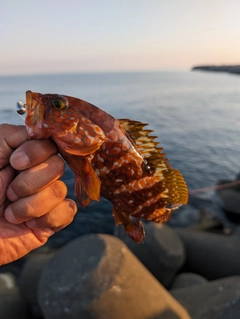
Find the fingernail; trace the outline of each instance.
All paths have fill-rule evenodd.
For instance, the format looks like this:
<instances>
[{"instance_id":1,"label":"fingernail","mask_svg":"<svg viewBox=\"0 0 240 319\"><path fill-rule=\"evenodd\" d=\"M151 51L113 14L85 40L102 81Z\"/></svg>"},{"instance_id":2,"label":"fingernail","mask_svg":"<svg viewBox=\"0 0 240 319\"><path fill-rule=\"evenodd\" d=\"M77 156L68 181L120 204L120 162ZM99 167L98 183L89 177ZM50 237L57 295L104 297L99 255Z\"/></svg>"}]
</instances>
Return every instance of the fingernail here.
<instances>
[{"instance_id":1,"label":"fingernail","mask_svg":"<svg viewBox=\"0 0 240 319\"><path fill-rule=\"evenodd\" d=\"M5 218L6 218L8 222L15 224L17 223L17 221L13 213L11 206L8 206L5 211Z\"/></svg>"},{"instance_id":2,"label":"fingernail","mask_svg":"<svg viewBox=\"0 0 240 319\"><path fill-rule=\"evenodd\" d=\"M37 224L35 219L31 219L31 220L25 222L26 224L29 228L34 228L32 229L37 228Z\"/></svg>"},{"instance_id":3,"label":"fingernail","mask_svg":"<svg viewBox=\"0 0 240 319\"><path fill-rule=\"evenodd\" d=\"M8 199L12 202L14 202L20 198L16 195L16 194L11 187L8 187L6 193Z\"/></svg>"},{"instance_id":4,"label":"fingernail","mask_svg":"<svg viewBox=\"0 0 240 319\"><path fill-rule=\"evenodd\" d=\"M12 166L16 169L21 169L26 167L29 163L29 159L25 152L24 152L21 150L17 150L13 152L10 158L10 162Z\"/></svg>"}]
</instances>

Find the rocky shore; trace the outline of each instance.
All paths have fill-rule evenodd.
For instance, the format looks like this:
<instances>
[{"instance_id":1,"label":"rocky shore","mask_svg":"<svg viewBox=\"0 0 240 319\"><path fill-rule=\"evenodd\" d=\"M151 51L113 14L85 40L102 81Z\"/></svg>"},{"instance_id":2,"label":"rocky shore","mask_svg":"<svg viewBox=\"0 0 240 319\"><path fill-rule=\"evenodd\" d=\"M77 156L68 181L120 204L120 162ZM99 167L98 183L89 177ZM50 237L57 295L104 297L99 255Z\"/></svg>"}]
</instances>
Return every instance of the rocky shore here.
<instances>
[{"instance_id":1,"label":"rocky shore","mask_svg":"<svg viewBox=\"0 0 240 319\"><path fill-rule=\"evenodd\" d=\"M151 222L145 222L146 237L144 244L137 244L128 237L121 226L115 228L111 211L111 206L105 199L99 204L94 203L85 211L80 210L72 224L51 238L45 246L32 252L19 261L0 267L0 318L43 319L65 318L102 319L190 319L240 319L240 228L239 224L240 218L239 202L240 194L239 175L235 181L218 181L221 185L212 197L191 195L188 205L176 211L168 224L158 224ZM69 172L64 176L65 180L72 180Z\"/></svg>"},{"instance_id":2,"label":"rocky shore","mask_svg":"<svg viewBox=\"0 0 240 319\"><path fill-rule=\"evenodd\" d=\"M204 71L221 72L237 74L240 74L240 65L222 65L218 66L214 65L204 65L200 66L196 66L192 67L192 71L199 71L197 70Z\"/></svg>"}]
</instances>

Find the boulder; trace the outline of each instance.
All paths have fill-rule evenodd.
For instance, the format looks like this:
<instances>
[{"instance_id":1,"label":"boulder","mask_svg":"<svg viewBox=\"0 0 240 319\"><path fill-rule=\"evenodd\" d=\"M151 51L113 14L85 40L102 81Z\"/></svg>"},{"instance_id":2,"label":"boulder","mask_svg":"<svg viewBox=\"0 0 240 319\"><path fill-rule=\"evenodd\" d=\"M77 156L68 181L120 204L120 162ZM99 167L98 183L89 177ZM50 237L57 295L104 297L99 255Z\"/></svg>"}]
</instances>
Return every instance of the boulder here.
<instances>
[{"instance_id":1,"label":"boulder","mask_svg":"<svg viewBox=\"0 0 240 319\"><path fill-rule=\"evenodd\" d=\"M173 297L177 299L188 312L191 318L196 319L236 319L240 318L239 316L235 317L219 317L223 312L227 313L226 307L230 304L234 304L240 296L240 276L235 276L217 280L199 285L196 285L185 288L177 289L171 291ZM235 309L236 313L239 310Z\"/></svg>"},{"instance_id":2,"label":"boulder","mask_svg":"<svg viewBox=\"0 0 240 319\"><path fill-rule=\"evenodd\" d=\"M177 272L183 265L185 260L185 253L183 245L179 237L173 229L165 224L159 224L152 222L144 223L144 227L146 232L145 238L143 244L139 244L130 239L126 233L121 225L117 227L115 233L120 238L145 266L165 287L169 286L174 276Z\"/></svg>"},{"instance_id":3,"label":"boulder","mask_svg":"<svg viewBox=\"0 0 240 319\"><path fill-rule=\"evenodd\" d=\"M21 318L22 319L30 319L28 312L27 306L22 299L18 288L17 287L14 287L10 288L0 288L0 318L5 319Z\"/></svg>"},{"instance_id":4,"label":"boulder","mask_svg":"<svg viewBox=\"0 0 240 319\"><path fill-rule=\"evenodd\" d=\"M217 318L218 319L239 319L240 317L240 298L237 298L232 300L226 304L223 310L219 315Z\"/></svg>"},{"instance_id":5,"label":"boulder","mask_svg":"<svg viewBox=\"0 0 240 319\"><path fill-rule=\"evenodd\" d=\"M202 284L208 282L206 278L197 274L188 272L187 272L179 274L175 277L173 283L172 283L170 288L171 290L188 287L191 286Z\"/></svg>"},{"instance_id":6,"label":"boulder","mask_svg":"<svg viewBox=\"0 0 240 319\"><path fill-rule=\"evenodd\" d=\"M93 235L83 236L73 241L62 248L55 254L45 266L39 285L38 298L45 319L85 318L98 319L133 319L162 318L167 319L180 318L188 319L189 317L187 313L148 271L118 238L108 235Z\"/></svg>"},{"instance_id":7,"label":"boulder","mask_svg":"<svg viewBox=\"0 0 240 319\"><path fill-rule=\"evenodd\" d=\"M15 287L15 282L16 280L14 275L10 273L0 273L0 288L10 288Z\"/></svg>"},{"instance_id":8,"label":"boulder","mask_svg":"<svg viewBox=\"0 0 240 319\"><path fill-rule=\"evenodd\" d=\"M27 258L21 273L19 277L19 287L21 294L22 298L27 305L31 314L36 318L42 318L42 313L38 303L37 293L38 291L38 287L42 272L44 267L53 255L53 253L43 253L36 251L37 252L30 253Z\"/></svg>"},{"instance_id":9,"label":"boulder","mask_svg":"<svg viewBox=\"0 0 240 319\"><path fill-rule=\"evenodd\" d=\"M239 190L231 189L232 188L228 189L219 189L217 192L217 194L220 198L220 205L222 209L228 213L240 215L240 192Z\"/></svg>"},{"instance_id":10,"label":"boulder","mask_svg":"<svg viewBox=\"0 0 240 319\"><path fill-rule=\"evenodd\" d=\"M175 229L181 239L185 247L186 255L185 269L191 272L197 273L210 280L236 275L240 275L240 256L239 252L240 240L237 236L217 234L194 230L184 229Z\"/></svg>"}]
</instances>

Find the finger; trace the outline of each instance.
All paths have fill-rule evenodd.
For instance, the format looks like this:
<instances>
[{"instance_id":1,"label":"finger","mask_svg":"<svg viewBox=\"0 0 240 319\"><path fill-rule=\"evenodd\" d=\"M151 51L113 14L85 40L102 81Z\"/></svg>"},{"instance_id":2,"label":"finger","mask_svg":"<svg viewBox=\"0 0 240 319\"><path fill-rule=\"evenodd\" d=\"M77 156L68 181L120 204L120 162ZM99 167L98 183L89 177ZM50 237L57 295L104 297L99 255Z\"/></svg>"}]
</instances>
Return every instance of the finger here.
<instances>
[{"instance_id":1,"label":"finger","mask_svg":"<svg viewBox=\"0 0 240 319\"><path fill-rule=\"evenodd\" d=\"M17 148L12 154L10 158L10 162L13 167L18 170L22 170L36 165L44 161L49 157L54 154L58 152L57 148L54 142L49 139L44 139L46 140L29 140L24 143Z\"/></svg>"},{"instance_id":2,"label":"finger","mask_svg":"<svg viewBox=\"0 0 240 319\"><path fill-rule=\"evenodd\" d=\"M62 203L46 214L38 218L32 219L31 220L26 222L26 225L30 228L34 229L39 228L51 228L55 232L60 230L65 227L71 223L77 211L77 207L75 202L73 200L69 199L65 199Z\"/></svg>"},{"instance_id":3,"label":"finger","mask_svg":"<svg viewBox=\"0 0 240 319\"><path fill-rule=\"evenodd\" d=\"M57 155L53 155L44 162L26 170L20 172L10 184L8 188L6 193L9 200L14 201L20 198L26 197L38 192L54 181L58 179L63 175L64 171L64 163L62 159Z\"/></svg>"},{"instance_id":4,"label":"finger","mask_svg":"<svg viewBox=\"0 0 240 319\"><path fill-rule=\"evenodd\" d=\"M5 217L10 223L17 224L27 221L33 218L39 217L54 209L56 207L63 201L66 196L67 192L67 188L65 184L61 181L57 180L39 192L30 196L22 198L13 203L6 208L5 213Z\"/></svg>"},{"instance_id":5,"label":"finger","mask_svg":"<svg viewBox=\"0 0 240 319\"><path fill-rule=\"evenodd\" d=\"M0 171L0 205L2 205L6 198L6 190L9 184L13 179L15 175L15 171L13 169L9 164L8 166L6 166L2 169Z\"/></svg>"},{"instance_id":6,"label":"finger","mask_svg":"<svg viewBox=\"0 0 240 319\"><path fill-rule=\"evenodd\" d=\"M0 168L4 167L4 166L9 164L9 158L13 151L15 149L27 140L28 136L27 135L26 127L24 126L20 126L5 124L1 124L0 127Z\"/></svg>"}]
</instances>

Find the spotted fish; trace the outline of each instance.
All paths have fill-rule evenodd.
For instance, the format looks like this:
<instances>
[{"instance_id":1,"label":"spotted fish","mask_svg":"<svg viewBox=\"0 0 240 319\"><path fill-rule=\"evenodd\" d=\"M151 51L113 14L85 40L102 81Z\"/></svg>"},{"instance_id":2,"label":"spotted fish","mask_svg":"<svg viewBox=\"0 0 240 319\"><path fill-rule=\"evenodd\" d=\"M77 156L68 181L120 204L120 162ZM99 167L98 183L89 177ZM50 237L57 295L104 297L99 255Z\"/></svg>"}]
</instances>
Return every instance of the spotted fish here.
<instances>
[{"instance_id":1,"label":"spotted fish","mask_svg":"<svg viewBox=\"0 0 240 319\"><path fill-rule=\"evenodd\" d=\"M157 137L150 135L153 131L144 128L147 124L127 119L118 120L103 110L83 100L69 96L54 94L43 94L26 91L26 126L29 137L35 139L52 138L57 145L60 153L75 174L75 192L77 201L81 207L86 207L92 200L99 201L101 195L113 203L113 214L116 225L122 224L129 236L137 242L142 242L144 238L144 230L140 218L160 223L165 222L169 219L172 211L188 201L188 192L186 184L182 176L178 170L172 168L155 139Z\"/></svg>"}]
</instances>

